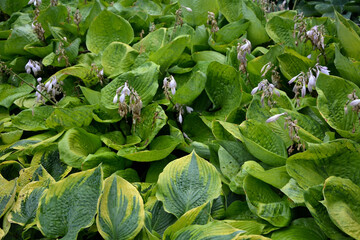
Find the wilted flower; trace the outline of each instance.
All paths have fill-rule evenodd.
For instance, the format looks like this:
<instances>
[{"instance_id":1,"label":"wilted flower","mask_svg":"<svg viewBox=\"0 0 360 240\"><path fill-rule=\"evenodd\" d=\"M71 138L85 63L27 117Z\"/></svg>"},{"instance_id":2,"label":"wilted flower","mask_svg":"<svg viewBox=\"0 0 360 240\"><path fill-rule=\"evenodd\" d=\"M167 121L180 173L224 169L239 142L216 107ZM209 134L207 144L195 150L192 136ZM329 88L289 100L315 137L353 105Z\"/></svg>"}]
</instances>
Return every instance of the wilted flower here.
<instances>
[{"instance_id":1,"label":"wilted flower","mask_svg":"<svg viewBox=\"0 0 360 240\"><path fill-rule=\"evenodd\" d=\"M268 82L268 80L264 79L258 85L258 86L253 89L252 89L251 93L253 96L256 92L260 91L264 91L263 92L261 96L261 102L263 106L264 104L264 99L267 98L268 98L268 105L271 107L275 102L272 98L274 93L278 96L280 96L280 92L276 89L274 85Z\"/></svg>"},{"instance_id":2,"label":"wilted flower","mask_svg":"<svg viewBox=\"0 0 360 240\"><path fill-rule=\"evenodd\" d=\"M271 81L274 85L275 87L279 87L280 77L280 75L278 71L277 70L277 66L276 66L270 62L269 62L263 66L260 72L261 72L262 75L260 76L265 77L267 73L271 70Z\"/></svg>"},{"instance_id":3,"label":"wilted flower","mask_svg":"<svg viewBox=\"0 0 360 240\"><path fill-rule=\"evenodd\" d=\"M39 62L35 61L30 59L26 65L25 64L25 69L28 74L31 74L31 70L34 74L34 76L37 76L38 72L42 71L41 70L41 66Z\"/></svg>"},{"instance_id":4,"label":"wilted flower","mask_svg":"<svg viewBox=\"0 0 360 240\"><path fill-rule=\"evenodd\" d=\"M266 123L274 122L278 120L281 116L287 115L287 112L282 113L278 114L277 114L271 117L266 120Z\"/></svg>"},{"instance_id":5,"label":"wilted flower","mask_svg":"<svg viewBox=\"0 0 360 240\"><path fill-rule=\"evenodd\" d=\"M208 13L207 24L211 26L211 32L213 33L215 33L220 30L219 29L215 16L215 13L208 11Z\"/></svg>"},{"instance_id":6,"label":"wilted flower","mask_svg":"<svg viewBox=\"0 0 360 240\"><path fill-rule=\"evenodd\" d=\"M317 25L313 27L308 31L306 33L306 37L311 40L312 44L313 44L314 48L316 48L323 51L325 47L324 40L323 32L324 32L323 26L319 26Z\"/></svg>"},{"instance_id":7,"label":"wilted flower","mask_svg":"<svg viewBox=\"0 0 360 240\"><path fill-rule=\"evenodd\" d=\"M237 59L240 61L239 66L239 71L241 71L244 73L246 72L246 68L247 64L246 54L250 54L251 52L251 47L252 49L251 43L249 40L245 39L243 40L243 44L238 43L237 50Z\"/></svg>"},{"instance_id":8,"label":"wilted flower","mask_svg":"<svg viewBox=\"0 0 360 240\"><path fill-rule=\"evenodd\" d=\"M170 94L175 95L176 91L177 84L175 79L171 74L169 77L165 77L163 81L163 85L164 93L167 99L170 99L171 97L169 93L170 90L171 92L172 93Z\"/></svg>"},{"instance_id":9,"label":"wilted flower","mask_svg":"<svg viewBox=\"0 0 360 240\"><path fill-rule=\"evenodd\" d=\"M294 16L294 22L295 22L294 26L293 37L295 40L295 44L298 45L300 40L301 43L302 42L304 42L306 38L306 24L304 20L304 16L303 13L301 13Z\"/></svg>"}]
</instances>

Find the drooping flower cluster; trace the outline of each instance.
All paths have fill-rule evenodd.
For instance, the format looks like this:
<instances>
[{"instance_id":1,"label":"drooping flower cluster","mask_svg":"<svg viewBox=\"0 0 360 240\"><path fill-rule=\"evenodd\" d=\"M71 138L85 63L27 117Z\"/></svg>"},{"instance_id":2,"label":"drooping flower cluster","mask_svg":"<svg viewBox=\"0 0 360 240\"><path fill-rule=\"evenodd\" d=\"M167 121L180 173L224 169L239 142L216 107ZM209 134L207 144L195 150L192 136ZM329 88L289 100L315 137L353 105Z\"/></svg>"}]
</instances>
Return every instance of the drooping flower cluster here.
<instances>
[{"instance_id":1,"label":"drooping flower cluster","mask_svg":"<svg viewBox=\"0 0 360 240\"><path fill-rule=\"evenodd\" d=\"M119 104L119 108L118 110L121 117L126 117L126 116L129 112L132 113L132 117L134 125L137 121L139 121L141 116L142 102L141 98L138 94L133 88L129 88L128 82L125 82L124 85L120 86L116 91L116 93L113 99L113 103L115 104ZM129 96L129 106L126 101L126 100L126 96Z\"/></svg>"},{"instance_id":2,"label":"drooping flower cluster","mask_svg":"<svg viewBox=\"0 0 360 240\"><path fill-rule=\"evenodd\" d=\"M284 120L285 120L284 125L284 129L288 129L290 139L295 143L288 148L288 153L291 154L295 149L296 148L298 152L300 149L305 150L305 142L301 140L300 136L299 135L299 131L300 127L297 125L298 121L296 119L292 120L291 116L287 116L288 114L287 112L282 112L284 113L277 114L271 117L266 120L266 123L269 123L277 121L281 116L286 116Z\"/></svg>"},{"instance_id":3,"label":"drooping flower cluster","mask_svg":"<svg viewBox=\"0 0 360 240\"><path fill-rule=\"evenodd\" d=\"M279 96L280 96L280 92L277 90L273 84L268 82L268 80L264 79L258 85L258 86L253 89L252 89L251 93L253 96L256 92L263 91L261 97L261 102L263 107L265 98L269 99L268 100L268 104L271 108L276 102L273 99L273 95L274 93Z\"/></svg>"},{"instance_id":4,"label":"drooping flower cluster","mask_svg":"<svg viewBox=\"0 0 360 240\"><path fill-rule=\"evenodd\" d=\"M66 37L64 37L62 42L61 40L59 43L58 49L56 51L57 56L58 54L58 59L57 57L58 62L61 62L64 58L65 63L67 67L71 65L70 64L68 56L67 57L66 52L64 42L68 42L67 41Z\"/></svg>"},{"instance_id":5,"label":"drooping flower cluster","mask_svg":"<svg viewBox=\"0 0 360 240\"><path fill-rule=\"evenodd\" d=\"M167 99L170 100L171 98L170 91L172 95L175 95L176 91L177 84L175 79L171 74L169 77L165 77L163 81L163 85L164 93Z\"/></svg>"},{"instance_id":6,"label":"drooping flower cluster","mask_svg":"<svg viewBox=\"0 0 360 240\"><path fill-rule=\"evenodd\" d=\"M306 39L306 24L304 20L304 16L303 13L300 13L294 16L294 20L295 24L294 23L293 38L295 39L295 43L297 46L300 42L304 42Z\"/></svg>"},{"instance_id":7,"label":"drooping flower cluster","mask_svg":"<svg viewBox=\"0 0 360 240\"><path fill-rule=\"evenodd\" d=\"M308 31L306 32L306 36L311 42L314 47L314 49L316 48L322 51L324 51L325 46L324 42L324 38L323 34L324 32L324 28L322 25L320 26L317 25L313 27Z\"/></svg>"},{"instance_id":8,"label":"drooping flower cluster","mask_svg":"<svg viewBox=\"0 0 360 240\"><path fill-rule=\"evenodd\" d=\"M53 5L53 7L58 5L58 0L51 0L50 3L52 7Z\"/></svg>"},{"instance_id":9,"label":"drooping flower cluster","mask_svg":"<svg viewBox=\"0 0 360 240\"><path fill-rule=\"evenodd\" d=\"M77 9L74 14L74 22L77 26L77 29L79 32L80 28L80 22L81 24L82 17L80 13L79 9Z\"/></svg>"},{"instance_id":10,"label":"drooping flower cluster","mask_svg":"<svg viewBox=\"0 0 360 240\"><path fill-rule=\"evenodd\" d=\"M47 81L45 85L42 82L42 78L38 78L37 80L38 84L36 87L36 91L37 90L35 94L37 98L36 101L39 102L45 102L44 96L43 95L47 94L50 98L56 102L56 96L60 95L62 92L62 88L63 82L58 80L56 76L53 76Z\"/></svg>"},{"instance_id":11,"label":"drooping flower cluster","mask_svg":"<svg viewBox=\"0 0 360 240\"><path fill-rule=\"evenodd\" d=\"M101 69L101 70L96 66L97 65L93 63L92 65L91 63L91 68L90 75L94 75L95 74L97 78L98 78L101 85L103 85L104 77L104 69Z\"/></svg>"},{"instance_id":12,"label":"drooping flower cluster","mask_svg":"<svg viewBox=\"0 0 360 240\"><path fill-rule=\"evenodd\" d=\"M41 70L41 64L38 62L30 59L26 65L25 64L25 69L28 74L31 74L32 71L34 75L35 76L39 75L38 74Z\"/></svg>"},{"instance_id":13,"label":"drooping flower cluster","mask_svg":"<svg viewBox=\"0 0 360 240\"><path fill-rule=\"evenodd\" d=\"M265 13L275 12L281 10L279 11L285 10L285 7L287 2L288 1L284 0L281 5L278 6L275 1L267 0L253 0L253 2L257 3L261 8L264 12Z\"/></svg>"},{"instance_id":14,"label":"drooping flower cluster","mask_svg":"<svg viewBox=\"0 0 360 240\"><path fill-rule=\"evenodd\" d=\"M188 7L182 6L180 6L180 8L176 10L175 15L175 23L173 29L173 31L170 38L170 41L176 32L177 28L177 26L180 26L180 28L183 24L182 12L182 8L189 12L192 12L192 9ZM156 27L154 23L150 24L149 30L151 31L154 31Z\"/></svg>"},{"instance_id":15,"label":"drooping flower cluster","mask_svg":"<svg viewBox=\"0 0 360 240\"><path fill-rule=\"evenodd\" d=\"M300 105L300 101L299 96L304 97L306 94L308 88L309 93L310 91L311 93L316 86L316 82L320 74L321 73L325 73L323 74L329 75L330 72L326 66L322 66L317 63L314 67L309 69L309 72L306 73L302 72L292 78L288 83L290 84L295 83L294 88L293 86L293 91L295 94L295 98L297 102L298 107Z\"/></svg>"},{"instance_id":16,"label":"drooping flower cluster","mask_svg":"<svg viewBox=\"0 0 360 240\"><path fill-rule=\"evenodd\" d=\"M345 105L344 108L345 115L346 114L348 114L348 106L349 104L352 108L352 111L358 116L359 116L360 110L360 100L356 94L356 90L354 89L352 93L348 94L348 100ZM352 133L355 133L355 122L353 125ZM359 125L360 123L360 116L359 118Z\"/></svg>"},{"instance_id":17,"label":"drooping flower cluster","mask_svg":"<svg viewBox=\"0 0 360 240\"><path fill-rule=\"evenodd\" d=\"M263 66L261 70L262 77L264 78L267 73L271 70L271 81L274 85L274 86L278 88L280 85L280 75L278 71L277 70L277 66L276 66L270 62L269 62Z\"/></svg>"},{"instance_id":18,"label":"drooping flower cluster","mask_svg":"<svg viewBox=\"0 0 360 240\"><path fill-rule=\"evenodd\" d=\"M247 62L246 55L251 53L251 47L252 49L251 43L249 40L245 39L243 40L243 44L238 43L237 50L237 59L238 59L240 63L239 64L239 71L241 71L244 73L246 73Z\"/></svg>"},{"instance_id":19,"label":"drooping flower cluster","mask_svg":"<svg viewBox=\"0 0 360 240\"><path fill-rule=\"evenodd\" d=\"M177 119L180 124L182 124L183 120L183 116L185 112L186 109L186 112L190 114L192 111L193 113L193 108L191 108L191 107L179 104L175 104L175 106L174 106L178 113L178 115Z\"/></svg>"},{"instance_id":20,"label":"drooping flower cluster","mask_svg":"<svg viewBox=\"0 0 360 240\"><path fill-rule=\"evenodd\" d=\"M41 24L42 23L40 23L35 20L32 24L32 26L31 24L33 30L37 36L41 41L45 41L45 31Z\"/></svg>"},{"instance_id":21,"label":"drooping flower cluster","mask_svg":"<svg viewBox=\"0 0 360 240\"><path fill-rule=\"evenodd\" d=\"M211 26L211 32L214 33L215 33L220 30L219 29L217 21L215 17L215 13L209 11L208 13L207 24L207 25Z\"/></svg>"}]
</instances>

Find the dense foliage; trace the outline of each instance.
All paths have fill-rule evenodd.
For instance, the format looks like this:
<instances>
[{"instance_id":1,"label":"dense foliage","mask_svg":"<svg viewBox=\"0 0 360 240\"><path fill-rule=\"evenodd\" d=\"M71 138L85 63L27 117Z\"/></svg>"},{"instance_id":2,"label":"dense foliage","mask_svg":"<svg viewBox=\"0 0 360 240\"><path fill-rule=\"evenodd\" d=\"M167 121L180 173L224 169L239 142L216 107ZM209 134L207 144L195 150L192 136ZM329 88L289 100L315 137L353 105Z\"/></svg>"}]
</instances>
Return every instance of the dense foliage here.
<instances>
[{"instance_id":1,"label":"dense foliage","mask_svg":"<svg viewBox=\"0 0 360 240\"><path fill-rule=\"evenodd\" d=\"M276 5L265 1L239 0L153 0L0 0L0 49L0 239L197 239L264 239L285 240L360 239L360 54L360 28L345 16L356 21L356 4L353 9L354 15L346 15L349 9L335 7L336 1L311 4L323 17L308 17L311 13L300 14L280 2ZM310 1L298 1L299 9ZM347 7L356 2L348 1Z\"/></svg>"}]
</instances>

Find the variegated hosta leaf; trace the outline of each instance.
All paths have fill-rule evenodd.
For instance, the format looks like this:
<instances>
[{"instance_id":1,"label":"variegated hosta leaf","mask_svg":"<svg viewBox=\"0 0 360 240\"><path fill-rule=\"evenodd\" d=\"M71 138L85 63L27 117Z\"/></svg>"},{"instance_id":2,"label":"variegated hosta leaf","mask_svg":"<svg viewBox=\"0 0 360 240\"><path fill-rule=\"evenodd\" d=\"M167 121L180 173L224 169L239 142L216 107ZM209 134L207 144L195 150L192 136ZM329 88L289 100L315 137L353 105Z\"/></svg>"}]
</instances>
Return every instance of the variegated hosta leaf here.
<instances>
[{"instance_id":1,"label":"variegated hosta leaf","mask_svg":"<svg viewBox=\"0 0 360 240\"><path fill-rule=\"evenodd\" d=\"M177 220L174 224L167 228L165 232L164 231L163 239L167 240L170 239L174 239L174 237L177 231L179 231L184 228L191 225L204 225L208 223L210 219L211 207L210 201L200 206L192 209L188 211Z\"/></svg>"},{"instance_id":2,"label":"variegated hosta leaf","mask_svg":"<svg viewBox=\"0 0 360 240\"><path fill-rule=\"evenodd\" d=\"M44 192L52 181L54 182L54 180L46 179L48 180L42 181L31 182L21 189L21 190L15 204L14 205L8 218L11 223L15 223L25 227L26 230L31 227L37 223L35 223L36 211L38 207L39 201L42 196Z\"/></svg>"},{"instance_id":3,"label":"variegated hosta leaf","mask_svg":"<svg viewBox=\"0 0 360 240\"><path fill-rule=\"evenodd\" d=\"M323 183L329 176L337 176L351 179L356 184L360 184L360 174L358 170L360 167L360 145L348 139L340 139L332 142L311 145L305 152L295 154L288 158L286 166L290 176L294 178L299 185L304 189Z\"/></svg>"},{"instance_id":4,"label":"variegated hosta leaf","mask_svg":"<svg viewBox=\"0 0 360 240\"><path fill-rule=\"evenodd\" d=\"M60 181L50 185L48 190L45 191L40 201L36 216L37 226L44 236L51 238L63 237L62 240L71 240L76 239L79 231L84 228L91 226L94 217L96 213L98 199L100 195L102 187L102 175L101 167L97 167L96 169L75 173Z\"/></svg>"},{"instance_id":5,"label":"variegated hosta leaf","mask_svg":"<svg viewBox=\"0 0 360 240\"><path fill-rule=\"evenodd\" d=\"M351 180L333 176L328 178L325 182L323 190L324 199L323 203L327 209L330 217L333 222L342 230L347 234L356 239L360 239L360 189L359 185L354 184Z\"/></svg>"},{"instance_id":6,"label":"variegated hosta leaf","mask_svg":"<svg viewBox=\"0 0 360 240\"><path fill-rule=\"evenodd\" d=\"M8 181L0 175L0 218L3 216L12 205L14 201L16 193L16 179L12 180L13 181Z\"/></svg>"},{"instance_id":7,"label":"variegated hosta leaf","mask_svg":"<svg viewBox=\"0 0 360 240\"><path fill-rule=\"evenodd\" d=\"M106 179L103 193L99 201L98 210L98 214L96 220L97 227L99 232L104 239L125 240L134 238L141 230L144 224L145 216L143 200L136 188L124 179L114 174Z\"/></svg>"},{"instance_id":8,"label":"variegated hosta leaf","mask_svg":"<svg viewBox=\"0 0 360 240\"><path fill-rule=\"evenodd\" d=\"M147 211L146 221L145 223L147 231L148 229L151 233L155 234L159 234L159 236L163 236L165 230L174 223L177 219L174 215L169 213L164 210L162 202L156 199L156 197L150 197L147 201L145 207Z\"/></svg>"},{"instance_id":9,"label":"variegated hosta leaf","mask_svg":"<svg viewBox=\"0 0 360 240\"><path fill-rule=\"evenodd\" d=\"M177 216L178 218L186 212L191 209L201 205L218 197L221 191L221 179L215 167L200 157L193 151L191 154L179 159L173 161L168 164L160 175L157 184L158 188L156 196L159 200L163 202L165 210Z\"/></svg>"},{"instance_id":10,"label":"variegated hosta leaf","mask_svg":"<svg viewBox=\"0 0 360 240\"><path fill-rule=\"evenodd\" d=\"M242 140L245 144L250 153L260 160L267 164L274 166L280 166L284 165L287 157L287 153L284 141L282 139L263 123L259 122L255 120L246 120L240 125L240 129L242 137L241 141Z\"/></svg>"},{"instance_id":11,"label":"variegated hosta leaf","mask_svg":"<svg viewBox=\"0 0 360 240\"><path fill-rule=\"evenodd\" d=\"M45 181L51 182L55 182L52 176L44 169L42 165L36 165L38 166L34 166L27 168L21 170L19 178L17 180L17 193L19 193L21 189L31 182L36 181L44 182Z\"/></svg>"},{"instance_id":12,"label":"variegated hosta leaf","mask_svg":"<svg viewBox=\"0 0 360 240\"><path fill-rule=\"evenodd\" d=\"M235 228L229 225L219 221L220 222L211 222L205 225L191 225L182 229L175 233L173 238L170 238L170 240L206 240L211 239L216 240L214 239L221 240L233 240L238 239L237 237L242 233L244 233L244 231Z\"/></svg>"},{"instance_id":13,"label":"variegated hosta leaf","mask_svg":"<svg viewBox=\"0 0 360 240\"><path fill-rule=\"evenodd\" d=\"M247 202L249 207L252 212L261 218L267 221L273 225L279 227L283 227L288 225L291 220L291 213L290 208L287 202L280 197L269 185L249 175L245 178L243 187L246 194Z\"/></svg>"}]
</instances>

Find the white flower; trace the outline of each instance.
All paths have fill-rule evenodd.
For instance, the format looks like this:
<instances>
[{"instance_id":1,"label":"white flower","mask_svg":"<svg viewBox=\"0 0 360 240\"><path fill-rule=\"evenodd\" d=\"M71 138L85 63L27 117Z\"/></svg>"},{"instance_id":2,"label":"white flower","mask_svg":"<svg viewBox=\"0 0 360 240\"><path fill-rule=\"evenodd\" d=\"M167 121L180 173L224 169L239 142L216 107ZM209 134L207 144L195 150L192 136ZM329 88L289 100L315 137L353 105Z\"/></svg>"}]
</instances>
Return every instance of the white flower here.
<instances>
[{"instance_id":1,"label":"white flower","mask_svg":"<svg viewBox=\"0 0 360 240\"><path fill-rule=\"evenodd\" d=\"M120 96L119 101L122 103L124 103L125 99L125 95L123 92Z\"/></svg>"},{"instance_id":2,"label":"white flower","mask_svg":"<svg viewBox=\"0 0 360 240\"><path fill-rule=\"evenodd\" d=\"M126 95L129 96L130 94L130 90L127 82L125 82L125 84L121 92L121 93Z\"/></svg>"},{"instance_id":3,"label":"white flower","mask_svg":"<svg viewBox=\"0 0 360 240\"><path fill-rule=\"evenodd\" d=\"M175 95L176 91L176 88L177 84L173 76L170 76L171 81L169 83L169 87L171 90L172 95Z\"/></svg>"},{"instance_id":4,"label":"white flower","mask_svg":"<svg viewBox=\"0 0 360 240\"><path fill-rule=\"evenodd\" d=\"M321 66L319 65L318 67L321 73L323 73L327 75L329 75L330 71L331 70L327 70L329 69L325 66Z\"/></svg>"},{"instance_id":5,"label":"white flower","mask_svg":"<svg viewBox=\"0 0 360 240\"><path fill-rule=\"evenodd\" d=\"M188 12L192 12L192 9L188 7L183 6L183 8L185 8Z\"/></svg>"},{"instance_id":6,"label":"white flower","mask_svg":"<svg viewBox=\"0 0 360 240\"><path fill-rule=\"evenodd\" d=\"M118 94L115 94L114 99L113 97L113 102L115 105L118 101Z\"/></svg>"},{"instance_id":7,"label":"white flower","mask_svg":"<svg viewBox=\"0 0 360 240\"><path fill-rule=\"evenodd\" d=\"M252 95L253 95L258 91L259 87L256 87L252 89L251 94Z\"/></svg>"},{"instance_id":8,"label":"white flower","mask_svg":"<svg viewBox=\"0 0 360 240\"><path fill-rule=\"evenodd\" d=\"M285 112L283 113L277 114L271 117L266 120L266 123L274 122L278 120L281 116L286 115L287 115L287 112Z\"/></svg>"},{"instance_id":9,"label":"white flower","mask_svg":"<svg viewBox=\"0 0 360 240\"><path fill-rule=\"evenodd\" d=\"M102 76L104 75L104 70L103 69L98 73Z\"/></svg>"},{"instance_id":10,"label":"white flower","mask_svg":"<svg viewBox=\"0 0 360 240\"><path fill-rule=\"evenodd\" d=\"M183 118L181 112L180 112L178 117L178 121L181 125L183 121Z\"/></svg>"},{"instance_id":11,"label":"white flower","mask_svg":"<svg viewBox=\"0 0 360 240\"><path fill-rule=\"evenodd\" d=\"M304 81L303 80L303 85L301 91L301 96L304 97L305 97L306 93L306 86Z\"/></svg>"},{"instance_id":12,"label":"white flower","mask_svg":"<svg viewBox=\"0 0 360 240\"><path fill-rule=\"evenodd\" d=\"M311 93L313 88L314 87L316 86L316 79L312 72L312 70L310 70L310 74L308 82L308 88Z\"/></svg>"},{"instance_id":13,"label":"white flower","mask_svg":"<svg viewBox=\"0 0 360 240\"><path fill-rule=\"evenodd\" d=\"M188 106L186 106L186 111L190 114L192 111L193 113L193 108L192 108Z\"/></svg>"},{"instance_id":14,"label":"white flower","mask_svg":"<svg viewBox=\"0 0 360 240\"><path fill-rule=\"evenodd\" d=\"M34 6L40 6L42 2L41 0L31 0L27 3L30 4L34 4Z\"/></svg>"},{"instance_id":15,"label":"white flower","mask_svg":"<svg viewBox=\"0 0 360 240\"><path fill-rule=\"evenodd\" d=\"M350 105L354 107L360 104L360 99L355 99L357 100L352 100L354 101L350 102L349 106Z\"/></svg>"},{"instance_id":16,"label":"white flower","mask_svg":"<svg viewBox=\"0 0 360 240\"><path fill-rule=\"evenodd\" d=\"M292 78L288 83L288 84L292 84L302 73L302 72Z\"/></svg>"},{"instance_id":17,"label":"white flower","mask_svg":"<svg viewBox=\"0 0 360 240\"><path fill-rule=\"evenodd\" d=\"M241 51L246 52L250 52L251 50L251 42L249 40L245 39L244 40L245 44L243 44L240 48Z\"/></svg>"}]
</instances>

